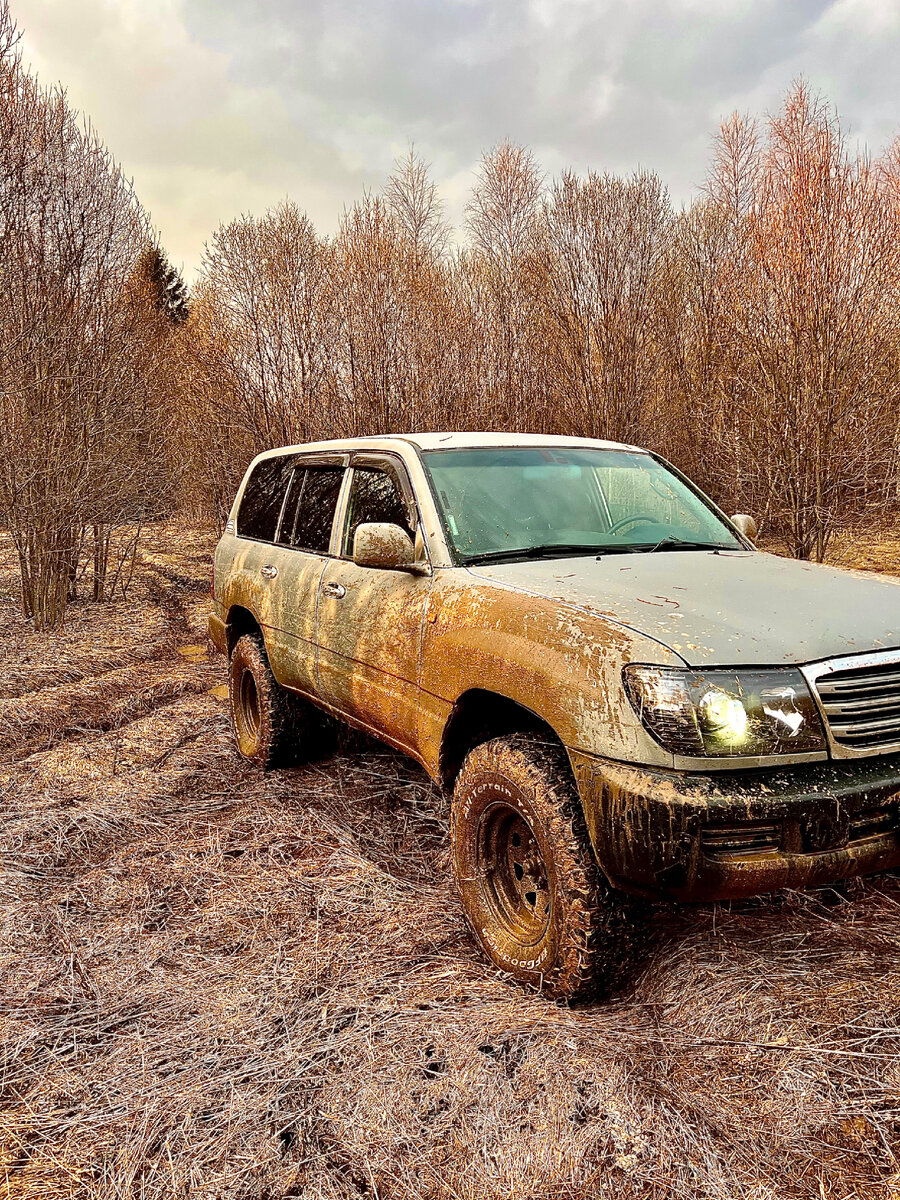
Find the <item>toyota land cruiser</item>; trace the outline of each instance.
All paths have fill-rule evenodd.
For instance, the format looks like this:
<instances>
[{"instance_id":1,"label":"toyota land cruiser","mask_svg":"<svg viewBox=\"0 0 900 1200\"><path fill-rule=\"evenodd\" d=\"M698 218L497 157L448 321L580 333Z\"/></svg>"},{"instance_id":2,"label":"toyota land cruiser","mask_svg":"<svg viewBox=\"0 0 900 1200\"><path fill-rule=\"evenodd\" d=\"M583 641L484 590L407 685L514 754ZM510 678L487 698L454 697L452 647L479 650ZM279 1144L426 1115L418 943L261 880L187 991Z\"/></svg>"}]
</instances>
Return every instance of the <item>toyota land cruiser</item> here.
<instances>
[{"instance_id":1,"label":"toyota land cruiser","mask_svg":"<svg viewBox=\"0 0 900 1200\"><path fill-rule=\"evenodd\" d=\"M418 760L433 779L451 791L451 846L457 888L468 923L489 957L509 974L565 999L608 987L632 953L639 899L711 900L821 883L900 865L900 594L897 581L778 557L755 549L750 517L727 518L682 475L654 454L626 445L564 437L441 433L326 442L271 450L250 463L216 552L210 638L230 658L230 707L239 750L264 768L315 754L323 711L368 731Z\"/></svg>"}]
</instances>

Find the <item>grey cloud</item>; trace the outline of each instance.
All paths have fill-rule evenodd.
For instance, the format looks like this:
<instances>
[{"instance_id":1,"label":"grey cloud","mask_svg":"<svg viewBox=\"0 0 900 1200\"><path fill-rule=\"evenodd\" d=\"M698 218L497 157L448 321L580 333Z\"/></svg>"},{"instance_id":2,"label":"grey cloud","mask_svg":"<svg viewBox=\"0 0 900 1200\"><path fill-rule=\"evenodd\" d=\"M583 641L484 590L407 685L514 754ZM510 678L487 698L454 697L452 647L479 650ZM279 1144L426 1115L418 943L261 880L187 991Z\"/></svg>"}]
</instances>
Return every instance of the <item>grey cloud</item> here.
<instances>
[{"instance_id":1,"label":"grey cloud","mask_svg":"<svg viewBox=\"0 0 900 1200\"><path fill-rule=\"evenodd\" d=\"M834 74L827 61L802 61L812 32L830 6L823 0L801 0L797 3L687 5L660 2L547 4L548 19L518 0L455 2L315 0L298 6L288 0L275 0L263 10L248 0L187 0L187 18L194 35L229 51L235 78L248 85L263 79L274 80L297 121L326 131L344 154L356 147L368 173L383 172L390 164L390 145L412 138L449 173L475 161L480 151L508 136L537 148L550 170L566 163L624 171L639 163L657 169L683 198L702 177L711 135L727 109L722 100L751 93L762 76L771 78L769 105L774 105L800 69L816 84L816 73ZM851 75L861 74L871 47L859 46L856 67L845 46L841 56ZM820 60L834 52L820 46Z\"/></svg>"},{"instance_id":2,"label":"grey cloud","mask_svg":"<svg viewBox=\"0 0 900 1200\"><path fill-rule=\"evenodd\" d=\"M451 217L460 220L462 185L483 151L507 137L530 146L550 174L565 168L628 171L640 165L658 172L677 201L687 201L704 179L716 125L734 108L760 112L777 107L792 80L800 73L835 102L853 134L877 150L900 126L896 65L900 48L900 13L894 0L491 0L180 0L162 0L152 9L141 0L12 0L46 62L86 109L136 182L174 253L194 266L202 243L219 221L290 194L326 232L335 229L343 207L383 181L395 158L412 139L451 193Z\"/></svg>"}]
</instances>

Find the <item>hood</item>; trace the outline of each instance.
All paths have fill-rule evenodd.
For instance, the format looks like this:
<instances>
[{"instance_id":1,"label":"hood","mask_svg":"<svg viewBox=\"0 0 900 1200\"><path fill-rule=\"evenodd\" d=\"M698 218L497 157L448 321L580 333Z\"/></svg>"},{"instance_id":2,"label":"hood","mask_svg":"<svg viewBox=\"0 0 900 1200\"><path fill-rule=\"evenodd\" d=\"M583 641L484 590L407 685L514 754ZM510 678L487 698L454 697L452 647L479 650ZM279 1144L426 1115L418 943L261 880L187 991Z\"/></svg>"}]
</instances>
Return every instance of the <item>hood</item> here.
<instances>
[{"instance_id":1,"label":"hood","mask_svg":"<svg viewBox=\"0 0 900 1200\"><path fill-rule=\"evenodd\" d=\"M794 664L900 646L900 579L848 571L758 552L662 552L525 561L469 568L473 575L581 608L640 632L673 649L689 666L768 666Z\"/></svg>"}]
</instances>

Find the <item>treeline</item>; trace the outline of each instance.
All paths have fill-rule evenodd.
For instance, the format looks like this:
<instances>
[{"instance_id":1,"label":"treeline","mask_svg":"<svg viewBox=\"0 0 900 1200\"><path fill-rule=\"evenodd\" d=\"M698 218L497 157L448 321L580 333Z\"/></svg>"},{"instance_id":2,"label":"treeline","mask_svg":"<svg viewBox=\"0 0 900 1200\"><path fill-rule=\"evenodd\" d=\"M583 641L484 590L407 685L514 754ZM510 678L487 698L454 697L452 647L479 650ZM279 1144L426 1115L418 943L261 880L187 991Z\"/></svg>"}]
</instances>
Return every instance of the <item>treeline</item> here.
<instances>
[{"instance_id":1,"label":"treeline","mask_svg":"<svg viewBox=\"0 0 900 1200\"><path fill-rule=\"evenodd\" d=\"M527 430L610 438L656 447L708 488L724 508L751 511L797 555L822 558L836 528L896 511L900 442L900 141L877 163L851 152L835 115L801 83L789 93L782 112L761 124L735 116L719 132L704 193L687 211L676 212L656 175L565 174L547 183L529 151L506 143L483 157L466 212L465 245L453 248L436 189L415 154L399 164L382 196L367 196L346 213L335 238L323 238L293 204L221 226L208 245L187 331L183 440L192 466L184 492L193 506L223 515L247 458L263 446L323 437L430 428Z\"/></svg>"},{"instance_id":2,"label":"treeline","mask_svg":"<svg viewBox=\"0 0 900 1200\"><path fill-rule=\"evenodd\" d=\"M761 123L734 116L717 135L705 189L688 210L678 211L653 173L545 176L527 149L506 143L483 155L457 242L425 164L411 151L378 195L367 195L345 213L335 237L322 237L298 207L287 203L261 217L241 216L213 233L189 305L133 191L91 128L80 123L59 90L42 88L23 71L5 1L0 0L0 412L5 442L0 473L0 520L11 532L21 562L24 606L38 624L54 623L78 588L99 599L125 591L142 522L179 507L195 518L222 521L248 459L265 447L322 438L431 428L539 431L607 438L655 447L698 481L729 511L749 511L796 555L822 558L838 529L894 518L900 504L900 139L876 162L852 151L834 113L802 84L793 87L781 112Z\"/></svg>"}]
</instances>

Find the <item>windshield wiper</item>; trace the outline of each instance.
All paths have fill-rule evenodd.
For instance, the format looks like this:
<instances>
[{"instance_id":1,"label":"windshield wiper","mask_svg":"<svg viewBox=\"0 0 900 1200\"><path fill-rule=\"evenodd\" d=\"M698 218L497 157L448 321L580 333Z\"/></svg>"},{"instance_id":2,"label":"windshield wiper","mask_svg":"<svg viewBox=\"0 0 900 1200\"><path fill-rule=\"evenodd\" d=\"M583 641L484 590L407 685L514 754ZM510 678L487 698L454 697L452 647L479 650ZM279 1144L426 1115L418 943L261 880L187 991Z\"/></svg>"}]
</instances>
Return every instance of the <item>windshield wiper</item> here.
<instances>
[{"instance_id":1,"label":"windshield wiper","mask_svg":"<svg viewBox=\"0 0 900 1200\"><path fill-rule=\"evenodd\" d=\"M602 547L595 545L556 543L515 549L506 549L481 553L465 557L463 565L467 566L504 560L527 559L572 555L586 555L593 554Z\"/></svg>"},{"instance_id":2,"label":"windshield wiper","mask_svg":"<svg viewBox=\"0 0 900 1200\"><path fill-rule=\"evenodd\" d=\"M721 550L732 548L725 544L694 541L668 537L662 539L655 544L646 548L644 553L652 553L662 550L708 550L716 553Z\"/></svg>"},{"instance_id":3,"label":"windshield wiper","mask_svg":"<svg viewBox=\"0 0 900 1200\"><path fill-rule=\"evenodd\" d=\"M599 552L596 556L598 560L609 554L623 554L636 553L640 552L644 549L644 545L639 543L613 543L608 545L596 547Z\"/></svg>"},{"instance_id":4,"label":"windshield wiper","mask_svg":"<svg viewBox=\"0 0 900 1200\"><path fill-rule=\"evenodd\" d=\"M720 543L697 542L675 538L664 538L655 544L639 543L613 543L608 545L596 544L592 545L557 543L485 552L466 557L463 565L468 566L496 562L533 559L549 557L562 557L568 555L595 555L598 560L609 554L648 553L669 549L680 550L708 550L716 552L731 547Z\"/></svg>"}]
</instances>

